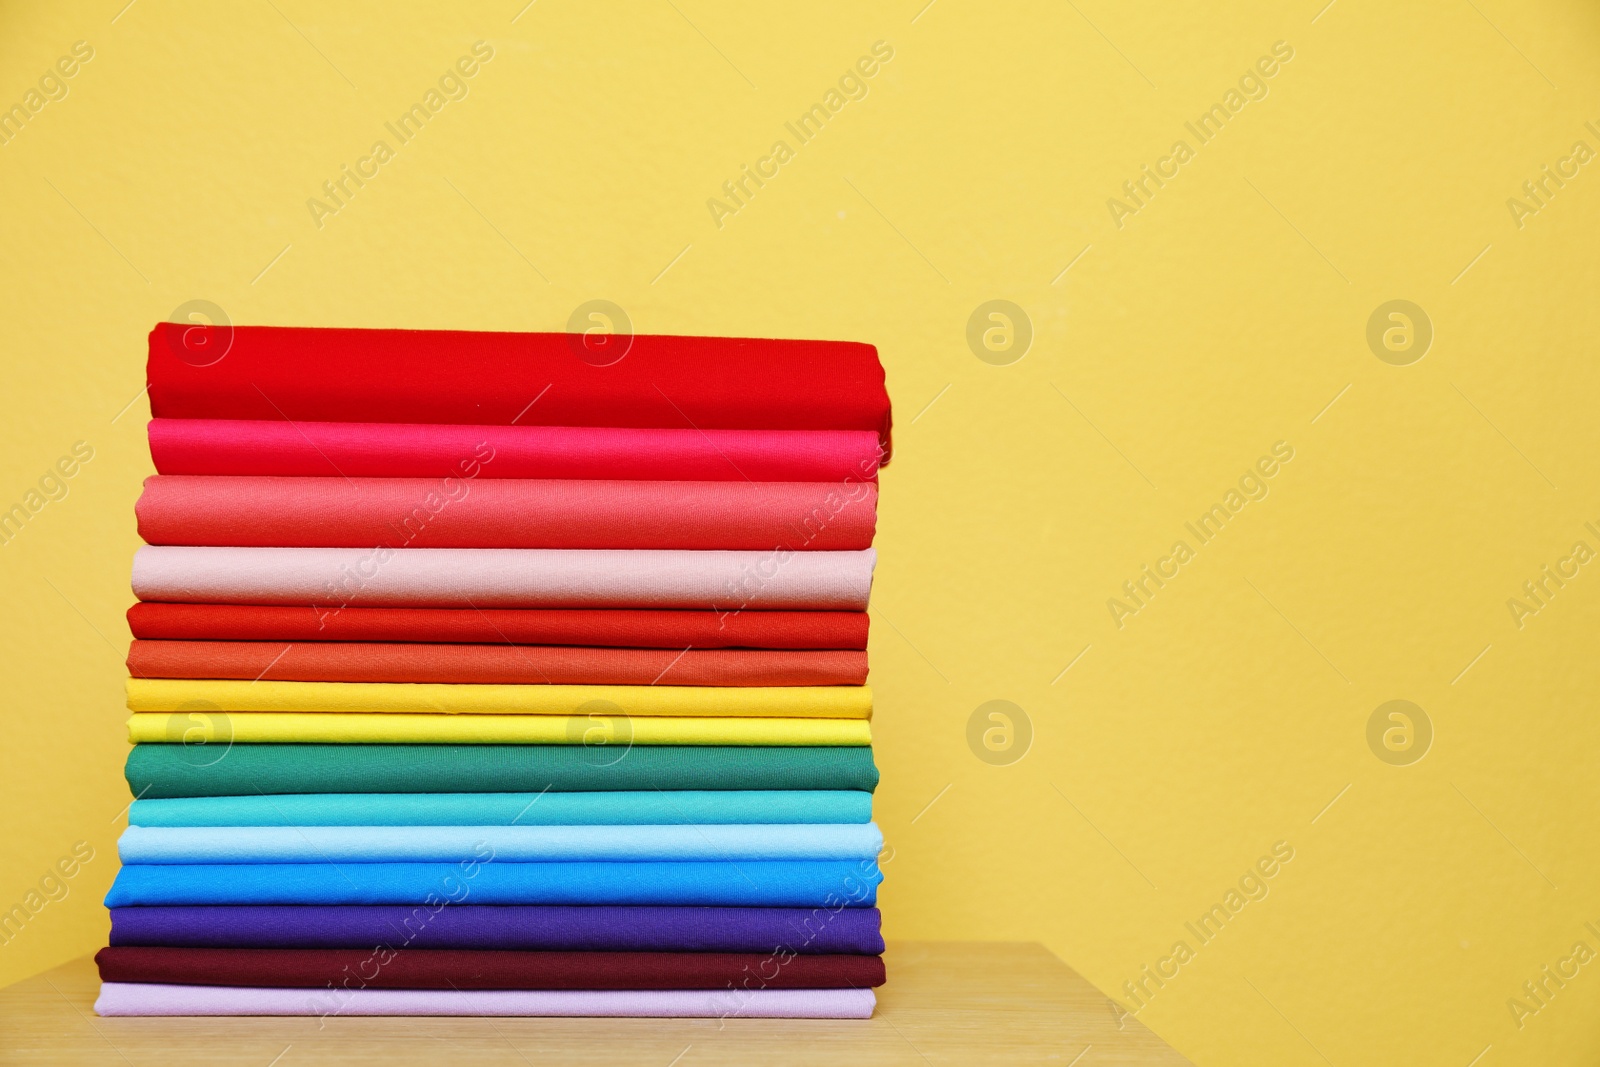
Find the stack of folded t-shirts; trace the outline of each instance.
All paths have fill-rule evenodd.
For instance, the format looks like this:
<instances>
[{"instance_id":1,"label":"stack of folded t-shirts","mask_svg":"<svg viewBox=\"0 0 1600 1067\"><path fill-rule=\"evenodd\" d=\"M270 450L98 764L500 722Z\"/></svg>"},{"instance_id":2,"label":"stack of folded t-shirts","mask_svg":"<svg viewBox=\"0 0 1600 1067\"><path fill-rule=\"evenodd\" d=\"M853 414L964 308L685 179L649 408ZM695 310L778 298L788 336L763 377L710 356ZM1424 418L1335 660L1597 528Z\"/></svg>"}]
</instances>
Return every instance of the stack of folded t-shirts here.
<instances>
[{"instance_id":1,"label":"stack of folded t-shirts","mask_svg":"<svg viewBox=\"0 0 1600 1067\"><path fill-rule=\"evenodd\" d=\"M139 501L129 668L131 810L110 906L111 946L100 953L102 1014L440 1014L863 1017L883 976L876 888L880 880L865 652L879 465L887 458L889 406L875 349L861 344L641 336L602 362L569 335L159 325L150 336L151 448L157 471Z\"/></svg>"}]
</instances>

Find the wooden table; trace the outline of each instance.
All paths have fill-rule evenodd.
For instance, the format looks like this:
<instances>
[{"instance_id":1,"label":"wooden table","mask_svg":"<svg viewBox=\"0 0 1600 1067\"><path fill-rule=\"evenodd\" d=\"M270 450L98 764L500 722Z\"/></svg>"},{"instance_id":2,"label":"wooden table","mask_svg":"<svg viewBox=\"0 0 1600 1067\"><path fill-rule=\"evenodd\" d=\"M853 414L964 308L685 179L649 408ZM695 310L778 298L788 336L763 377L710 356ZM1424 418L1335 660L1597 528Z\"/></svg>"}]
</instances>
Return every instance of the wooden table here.
<instances>
[{"instance_id":1,"label":"wooden table","mask_svg":"<svg viewBox=\"0 0 1600 1067\"><path fill-rule=\"evenodd\" d=\"M446 1018L99 1018L91 1012L99 980L88 956L0 990L0 1064L78 1065L298 1067L303 1064L390 1065L398 1063L467 1064L473 1067L621 1063L651 1067L818 1064L830 1067L895 1065L1050 1064L1059 1067L1177 1067L1188 1062L1134 1019L1118 1020L1107 997L1037 943L905 942L891 944L886 960L889 975L873 1019L860 1021Z\"/></svg>"}]
</instances>

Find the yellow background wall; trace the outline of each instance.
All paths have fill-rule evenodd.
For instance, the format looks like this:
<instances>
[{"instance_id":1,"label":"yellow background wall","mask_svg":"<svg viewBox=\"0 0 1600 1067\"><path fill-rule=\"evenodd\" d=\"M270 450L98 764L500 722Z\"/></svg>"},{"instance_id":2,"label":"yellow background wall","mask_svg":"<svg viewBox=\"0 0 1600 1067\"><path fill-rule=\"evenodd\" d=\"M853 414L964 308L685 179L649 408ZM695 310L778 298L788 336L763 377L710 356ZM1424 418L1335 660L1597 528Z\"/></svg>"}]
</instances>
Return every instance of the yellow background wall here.
<instances>
[{"instance_id":1,"label":"yellow background wall","mask_svg":"<svg viewBox=\"0 0 1600 1067\"><path fill-rule=\"evenodd\" d=\"M0 979L19 978L99 946L124 806L121 683L135 497L147 472L142 344L149 326L191 299L215 301L235 322L552 330L588 299L615 300L641 331L850 338L879 344L897 407L897 456L885 479L873 641L883 826L895 850L882 900L892 937L1039 939L1132 1008L1124 986L1184 941L1193 954L1138 1015L1201 1064L1580 1063L1600 1058L1600 964L1591 962L1519 1026L1507 1002L1580 943L1600 952L1598 570L1590 563L1519 626L1506 602L1581 541L1600 550L1600 382L1595 340L1600 171L1588 163L1535 213L1506 204L1581 141L1600 151L1600 10L1580 0L1170 4L741 4L695 1L398 4L103 2L0 9L0 107L16 102L79 40L94 55L0 152L0 280L5 376L0 505L9 506L80 440L94 455L0 554L8 707L0 779L0 907L18 900L81 839L96 855L0 954ZM1392 366L1368 348L1368 316L1397 298L1423 308L1435 336L1421 361ZM1023 307L1035 336L1020 362L980 361L966 339L973 309L998 298ZM480 39L495 55L408 145L383 130ZM808 144L784 130L880 40L894 55ZM1185 530L1280 441L1294 457L1204 546ZM1395 698L1419 705L1434 735L1421 761L1368 745L1368 718ZM1208 144L1185 130L1278 43L1293 54ZM1208 945L1186 930L1280 842L1294 853ZM968 747L969 718L988 700L1014 701L1032 724L1027 755ZM396 157L320 228L306 202L382 138ZM720 228L706 202L781 138L795 155ZM1194 556L1119 628L1106 602L1181 539ZM1195 153L1133 214L1106 204L1181 138Z\"/></svg>"}]
</instances>

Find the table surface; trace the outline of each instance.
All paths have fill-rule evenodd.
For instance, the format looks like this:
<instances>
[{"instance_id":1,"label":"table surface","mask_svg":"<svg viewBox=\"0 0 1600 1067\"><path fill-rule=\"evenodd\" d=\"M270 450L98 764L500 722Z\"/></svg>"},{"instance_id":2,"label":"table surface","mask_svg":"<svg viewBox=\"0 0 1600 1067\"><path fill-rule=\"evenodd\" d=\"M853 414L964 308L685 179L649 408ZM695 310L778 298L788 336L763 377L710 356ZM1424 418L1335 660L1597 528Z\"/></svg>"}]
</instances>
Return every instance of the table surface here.
<instances>
[{"instance_id":1,"label":"table surface","mask_svg":"<svg viewBox=\"0 0 1600 1067\"><path fill-rule=\"evenodd\" d=\"M897 942L886 953L889 983L881 989L874 1018L860 1021L489 1018L99 1018L91 1010L99 983L92 960L87 956L0 990L0 1063L49 1065L114 1064L184 1067L191 1064L290 1067L305 1064L469 1063L476 1067L620 1063L678 1067L809 1064L846 1065L1051 1064L1057 1067L1178 1067L1189 1062L1133 1018L1119 1016L1106 996L1037 943Z\"/></svg>"}]
</instances>

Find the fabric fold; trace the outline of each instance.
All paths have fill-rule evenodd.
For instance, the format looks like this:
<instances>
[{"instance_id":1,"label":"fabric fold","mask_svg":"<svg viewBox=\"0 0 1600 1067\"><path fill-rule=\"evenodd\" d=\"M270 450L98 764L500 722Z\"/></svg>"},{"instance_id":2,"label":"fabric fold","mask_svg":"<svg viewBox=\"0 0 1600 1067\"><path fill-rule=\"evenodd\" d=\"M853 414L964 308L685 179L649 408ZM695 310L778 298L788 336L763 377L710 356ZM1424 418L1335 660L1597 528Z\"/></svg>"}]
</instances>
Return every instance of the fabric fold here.
<instances>
[{"instance_id":1,"label":"fabric fold","mask_svg":"<svg viewBox=\"0 0 1600 1067\"><path fill-rule=\"evenodd\" d=\"M367 989L345 991L104 982L93 1009L100 1016L440 1016L868 1019L877 1002L871 989L766 989L750 991L632 990L423 990Z\"/></svg>"},{"instance_id":2,"label":"fabric fold","mask_svg":"<svg viewBox=\"0 0 1600 1067\"><path fill-rule=\"evenodd\" d=\"M707 717L630 716L599 700L586 715L320 712L236 712L183 710L134 714L127 719L130 743L186 743L198 736L214 751L222 745L279 744L566 744L585 748L596 761L623 761L634 746L868 746L871 741L870 723L863 719L711 716Z\"/></svg>"},{"instance_id":3,"label":"fabric fold","mask_svg":"<svg viewBox=\"0 0 1600 1067\"><path fill-rule=\"evenodd\" d=\"M652 790L624 792L296 794L149 799L135 799L128 811L129 825L154 827L343 826L575 826L731 824L838 824L871 822L872 793L858 790Z\"/></svg>"},{"instance_id":4,"label":"fabric fold","mask_svg":"<svg viewBox=\"0 0 1600 1067\"><path fill-rule=\"evenodd\" d=\"M159 798L311 793L424 793L583 792L692 789L711 790L874 790L879 778L871 747L635 746L620 761L602 747L578 745L222 744L150 743L132 747L124 771L133 797Z\"/></svg>"},{"instance_id":5,"label":"fabric fold","mask_svg":"<svg viewBox=\"0 0 1600 1067\"><path fill-rule=\"evenodd\" d=\"M885 951L877 908L824 906L807 908L733 907L490 905L461 903L443 907L400 905L227 905L118 907L111 910L110 944L218 947L410 949L417 948L455 948L590 951L756 952L795 955L844 953L874 955Z\"/></svg>"},{"instance_id":6,"label":"fabric fold","mask_svg":"<svg viewBox=\"0 0 1600 1067\"><path fill-rule=\"evenodd\" d=\"M729 649L631 649L495 644L406 644L373 642L157 641L134 639L126 663L133 678L307 682L740 687L861 686L867 679L866 652Z\"/></svg>"},{"instance_id":7,"label":"fabric fold","mask_svg":"<svg viewBox=\"0 0 1600 1067\"><path fill-rule=\"evenodd\" d=\"M870 824L708 825L460 826L126 827L118 841L119 859L125 864L437 863L471 861L487 849L497 862L825 860L859 860L875 858L884 843L877 825Z\"/></svg>"},{"instance_id":8,"label":"fabric fold","mask_svg":"<svg viewBox=\"0 0 1600 1067\"><path fill-rule=\"evenodd\" d=\"M267 988L344 988L354 975L356 988L418 989L591 990L864 989L884 984L884 967L880 957L857 955L820 955L781 957L776 954L657 952L534 952L510 950L411 949L397 954L375 949L261 949L128 946L102 948L94 958L102 981Z\"/></svg>"},{"instance_id":9,"label":"fabric fold","mask_svg":"<svg viewBox=\"0 0 1600 1067\"><path fill-rule=\"evenodd\" d=\"M805 860L508 862L499 860L486 843L472 860L450 863L129 864L121 867L104 901L107 907L197 904L411 904L442 908L454 904L677 905L812 907L873 904L881 875L874 861Z\"/></svg>"},{"instance_id":10,"label":"fabric fold","mask_svg":"<svg viewBox=\"0 0 1600 1067\"><path fill-rule=\"evenodd\" d=\"M875 478L879 457L879 435L872 430L648 429L605 426L549 426L287 421L280 419L155 418L149 422L148 435L154 467L163 475L265 475L349 478L444 477L543 479L627 479L756 481L838 481Z\"/></svg>"},{"instance_id":11,"label":"fabric fold","mask_svg":"<svg viewBox=\"0 0 1600 1067\"><path fill-rule=\"evenodd\" d=\"M350 606L529 608L679 608L734 612L749 609L866 610L876 553L870 548L857 551L737 551L450 548L279 548L145 545L135 552L131 589L140 600L203 603L311 605L324 617Z\"/></svg>"},{"instance_id":12,"label":"fabric fold","mask_svg":"<svg viewBox=\"0 0 1600 1067\"><path fill-rule=\"evenodd\" d=\"M290 547L413 548L764 550L850 550L871 547L876 518L876 485L869 483L584 480L351 478L156 475L147 479L135 509L140 536L151 545Z\"/></svg>"},{"instance_id":13,"label":"fabric fold","mask_svg":"<svg viewBox=\"0 0 1600 1067\"><path fill-rule=\"evenodd\" d=\"M867 719L871 713L872 690L864 686L783 687L746 688L636 685L512 685L412 683L356 683L129 678L126 683L127 707L134 712L161 712L212 709L234 712L406 713L629 716L835 718Z\"/></svg>"},{"instance_id":14,"label":"fabric fold","mask_svg":"<svg viewBox=\"0 0 1600 1067\"><path fill-rule=\"evenodd\" d=\"M149 334L147 372L151 413L156 418L244 419L292 422L384 422L710 429L813 430L872 430L888 454L891 407L875 347L855 342L745 338L333 328L158 323Z\"/></svg>"},{"instance_id":15,"label":"fabric fold","mask_svg":"<svg viewBox=\"0 0 1600 1067\"><path fill-rule=\"evenodd\" d=\"M726 613L707 610L429 608L403 607L346 607L336 612L300 606L139 602L128 609L127 620L134 638L153 639L326 642L427 642L653 648L673 650L727 648L865 650L870 620L863 611L747 611Z\"/></svg>"}]
</instances>

